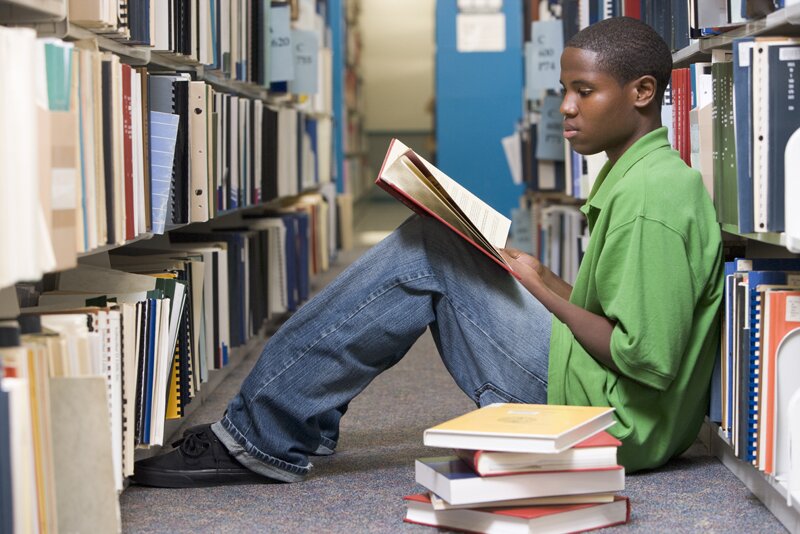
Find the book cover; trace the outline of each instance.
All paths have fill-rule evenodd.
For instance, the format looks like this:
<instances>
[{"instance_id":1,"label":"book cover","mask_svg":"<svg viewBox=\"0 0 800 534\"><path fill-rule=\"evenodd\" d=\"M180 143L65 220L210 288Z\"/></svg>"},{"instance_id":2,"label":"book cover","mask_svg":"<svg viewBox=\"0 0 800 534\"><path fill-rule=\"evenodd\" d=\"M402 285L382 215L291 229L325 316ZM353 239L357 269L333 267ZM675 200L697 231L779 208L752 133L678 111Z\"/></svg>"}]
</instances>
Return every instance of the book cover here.
<instances>
[{"instance_id":1,"label":"book cover","mask_svg":"<svg viewBox=\"0 0 800 534\"><path fill-rule=\"evenodd\" d=\"M407 512L404 521L424 525L475 532L535 532L540 533L551 532L580 532L593 529L608 527L625 523L630 519L630 504L627 497L617 496L611 503L557 505L514 508L461 509L449 510L435 510L426 495L411 495L406 497Z\"/></svg>"},{"instance_id":2,"label":"book cover","mask_svg":"<svg viewBox=\"0 0 800 534\"><path fill-rule=\"evenodd\" d=\"M735 40L732 46L733 54L734 114L734 125L737 169L738 215L739 232L744 233L754 233L753 206L752 149L751 96L751 84L750 67L753 44L753 38L741 38Z\"/></svg>"},{"instance_id":3,"label":"book cover","mask_svg":"<svg viewBox=\"0 0 800 534\"><path fill-rule=\"evenodd\" d=\"M800 85L798 81L798 66L800 66L800 46L787 45L768 47L769 95L768 99L769 147L767 181L767 229L774 232L782 232L785 228L785 157L787 144L792 134L800 128L800 110L798 110L797 96ZM790 172L798 172L795 168Z\"/></svg>"},{"instance_id":4,"label":"book cover","mask_svg":"<svg viewBox=\"0 0 800 534\"><path fill-rule=\"evenodd\" d=\"M482 503L475 503L456 505L449 503L434 493L428 492L426 495L430 500L434 510L445 510L471 508L525 507L532 506L573 504L604 503L612 502L617 495L613 492L589 493L584 494L562 495L493 501Z\"/></svg>"},{"instance_id":5,"label":"book cover","mask_svg":"<svg viewBox=\"0 0 800 534\"><path fill-rule=\"evenodd\" d=\"M759 425L761 420L760 409L760 395L762 391L760 384L762 373L762 355L763 339L761 331L763 318L762 296L757 287L765 284L784 284L787 279L787 271L769 270L767 271L752 271L748 272L746 299L749 343L746 358L746 408L745 413L746 441L744 459L750 462L756 462L758 436L760 432Z\"/></svg>"},{"instance_id":6,"label":"book cover","mask_svg":"<svg viewBox=\"0 0 800 534\"><path fill-rule=\"evenodd\" d=\"M0 388L0 531L5 532L13 532L13 501L11 463L11 434L10 417L9 394ZM3 370L0 365L0 380L2 382Z\"/></svg>"},{"instance_id":7,"label":"book cover","mask_svg":"<svg viewBox=\"0 0 800 534\"><path fill-rule=\"evenodd\" d=\"M775 477L785 480L796 475L797 471L796 453L793 452L798 434L796 422L798 418L797 405L798 391L800 391L800 359L796 357L800 352L800 316L800 297L787 295L785 307L785 320L798 325L784 335L777 347L776 362L776 381L774 453L774 471Z\"/></svg>"},{"instance_id":8,"label":"book cover","mask_svg":"<svg viewBox=\"0 0 800 534\"><path fill-rule=\"evenodd\" d=\"M129 65L121 64L122 81L122 99L123 106L122 110L123 132L124 172L124 195L125 199L124 214L124 240L132 240L136 234L135 223L134 182L133 128L132 84L132 70Z\"/></svg>"},{"instance_id":9,"label":"book cover","mask_svg":"<svg viewBox=\"0 0 800 534\"><path fill-rule=\"evenodd\" d=\"M773 290L765 292L765 305L767 320L765 325L766 333L766 342L763 349L766 373L762 376L765 399L765 412L762 416L764 436L763 467L764 472L768 474L775 474L775 450L777 386L777 360L779 347L788 334L800 328L800 316L797 312L800 307L800 290Z\"/></svg>"},{"instance_id":10,"label":"book cover","mask_svg":"<svg viewBox=\"0 0 800 534\"><path fill-rule=\"evenodd\" d=\"M505 246L510 227L511 221L500 214L396 139L392 140L375 183L418 214L434 217L514 276L518 277L502 257L497 250Z\"/></svg>"},{"instance_id":11,"label":"book cover","mask_svg":"<svg viewBox=\"0 0 800 534\"><path fill-rule=\"evenodd\" d=\"M430 446L514 452L561 452L614 424L613 407L598 407L497 403L473 411L425 430L424 435L424 444Z\"/></svg>"},{"instance_id":12,"label":"book cover","mask_svg":"<svg viewBox=\"0 0 800 534\"><path fill-rule=\"evenodd\" d=\"M58 528L62 532L83 532L88 531L119 532L121 527L119 503L115 487L111 429L107 403L105 379L97 376L76 378L52 378L50 382L52 434L54 442L58 446L53 447Z\"/></svg>"},{"instance_id":13,"label":"book cover","mask_svg":"<svg viewBox=\"0 0 800 534\"><path fill-rule=\"evenodd\" d=\"M477 473L482 476L490 476L529 472L554 471L613 467L617 465L617 450L621 442L604 431L594 435L559 453L525 453L503 452L480 450L456 449L456 455L470 466Z\"/></svg>"},{"instance_id":14,"label":"book cover","mask_svg":"<svg viewBox=\"0 0 800 534\"><path fill-rule=\"evenodd\" d=\"M588 470L556 471L525 473L485 477L480 476L456 456L444 456L442 457L420 458L415 461L415 481L420 484L449 503L455 505L492 502L492 501L575 494L614 492L623 490L625 485L625 469L621 466Z\"/></svg>"}]
</instances>

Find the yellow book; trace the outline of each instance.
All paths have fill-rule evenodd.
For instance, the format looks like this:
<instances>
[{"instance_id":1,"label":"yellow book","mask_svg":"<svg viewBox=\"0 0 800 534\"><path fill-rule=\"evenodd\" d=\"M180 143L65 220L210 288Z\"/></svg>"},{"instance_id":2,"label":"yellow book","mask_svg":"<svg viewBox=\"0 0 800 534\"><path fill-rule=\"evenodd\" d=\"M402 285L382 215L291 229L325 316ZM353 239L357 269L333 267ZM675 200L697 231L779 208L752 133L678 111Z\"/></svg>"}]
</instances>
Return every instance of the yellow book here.
<instances>
[{"instance_id":1,"label":"yellow book","mask_svg":"<svg viewBox=\"0 0 800 534\"><path fill-rule=\"evenodd\" d=\"M172 369L170 376L167 404L166 419L177 419L182 417L182 407L180 403L180 370L179 355L177 349L176 349L173 360Z\"/></svg>"},{"instance_id":2,"label":"yellow book","mask_svg":"<svg viewBox=\"0 0 800 534\"><path fill-rule=\"evenodd\" d=\"M462 449L519 452L559 453L614 424L613 408L575 406L496 403L473 411L425 430L423 443L428 446Z\"/></svg>"}]
</instances>

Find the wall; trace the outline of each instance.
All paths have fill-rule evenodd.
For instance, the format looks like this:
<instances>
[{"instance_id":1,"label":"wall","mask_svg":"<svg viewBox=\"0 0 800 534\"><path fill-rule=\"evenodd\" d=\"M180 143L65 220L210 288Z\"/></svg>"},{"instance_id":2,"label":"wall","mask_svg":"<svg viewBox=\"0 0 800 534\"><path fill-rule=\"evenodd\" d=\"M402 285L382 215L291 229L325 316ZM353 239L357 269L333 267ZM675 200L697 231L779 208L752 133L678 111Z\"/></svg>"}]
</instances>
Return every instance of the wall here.
<instances>
[{"instance_id":1,"label":"wall","mask_svg":"<svg viewBox=\"0 0 800 534\"><path fill-rule=\"evenodd\" d=\"M428 132L432 130L432 114L427 110L434 94L434 22L435 0L362 0L360 22L363 43L361 61L366 101L366 131L371 132Z\"/></svg>"}]
</instances>

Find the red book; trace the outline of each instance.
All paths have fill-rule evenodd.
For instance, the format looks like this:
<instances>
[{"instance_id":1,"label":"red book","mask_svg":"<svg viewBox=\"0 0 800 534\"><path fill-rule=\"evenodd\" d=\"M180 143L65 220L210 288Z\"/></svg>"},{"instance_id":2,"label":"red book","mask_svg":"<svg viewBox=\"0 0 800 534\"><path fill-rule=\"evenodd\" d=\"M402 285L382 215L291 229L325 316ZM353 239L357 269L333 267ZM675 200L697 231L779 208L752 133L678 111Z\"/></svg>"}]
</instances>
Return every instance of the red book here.
<instances>
[{"instance_id":1,"label":"red book","mask_svg":"<svg viewBox=\"0 0 800 534\"><path fill-rule=\"evenodd\" d=\"M689 165L691 165L691 148L690 121L689 117L691 105L691 80L690 73L688 68L679 68L673 70L671 80L673 111L673 129L674 137L673 144L675 149L679 151L681 158Z\"/></svg>"},{"instance_id":2,"label":"red book","mask_svg":"<svg viewBox=\"0 0 800 534\"><path fill-rule=\"evenodd\" d=\"M132 116L131 73L131 67L126 64L121 64L122 76L122 98L123 136L124 166L125 221L125 240L132 240L135 236L135 223L133 159Z\"/></svg>"},{"instance_id":3,"label":"red book","mask_svg":"<svg viewBox=\"0 0 800 534\"><path fill-rule=\"evenodd\" d=\"M636 18L641 20L641 0L624 0L623 13L624 16Z\"/></svg>"},{"instance_id":4,"label":"red book","mask_svg":"<svg viewBox=\"0 0 800 534\"><path fill-rule=\"evenodd\" d=\"M493 476L520 473L608 468L617 466L617 450L621 442L609 434L603 431L588 438L568 449L559 453L537 453L503 452L459 449L455 451L459 458L470 466L478 474L482 476Z\"/></svg>"},{"instance_id":5,"label":"red book","mask_svg":"<svg viewBox=\"0 0 800 534\"><path fill-rule=\"evenodd\" d=\"M511 221L496 211L462 186L396 139L392 139L375 183L395 198L420 215L433 217L461 237L515 277L519 278L499 253L498 249L505 247Z\"/></svg>"},{"instance_id":6,"label":"red book","mask_svg":"<svg viewBox=\"0 0 800 534\"><path fill-rule=\"evenodd\" d=\"M434 510L430 500L425 494L405 496L407 508L404 522L471 532L580 532L627 523L630 518L630 503L627 497L617 496L611 503L557 505L514 508L497 508Z\"/></svg>"}]
</instances>

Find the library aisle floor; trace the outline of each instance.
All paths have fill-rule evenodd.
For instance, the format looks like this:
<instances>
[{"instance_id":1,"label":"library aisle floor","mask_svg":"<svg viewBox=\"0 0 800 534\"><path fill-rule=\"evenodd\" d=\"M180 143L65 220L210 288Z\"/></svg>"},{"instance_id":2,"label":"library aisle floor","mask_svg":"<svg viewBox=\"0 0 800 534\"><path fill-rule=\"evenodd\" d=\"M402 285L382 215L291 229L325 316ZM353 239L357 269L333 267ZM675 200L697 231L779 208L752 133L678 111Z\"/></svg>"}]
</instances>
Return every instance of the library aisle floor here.
<instances>
[{"instance_id":1,"label":"library aisle floor","mask_svg":"<svg viewBox=\"0 0 800 534\"><path fill-rule=\"evenodd\" d=\"M435 529L402 523L405 510L403 496L423 490L414 481L414 458L441 455L442 450L422 446L423 429L472 409L474 405L455 385L438 358L432 338L426 333L400 363L376 379L352 404L343 420L339 448L335 456L315 459L312 477L302 483L173 490L130 486L121 496L123 532L296 533L434 533ZM632 516L630 524L610 530L653 533L740 532L776 533L786 531L770 512L718 461L699 442L686 453L658 471L627 476L625 494L631 498ZM365 249L408 216L407 208L379 194L356 208L356 250L341 255L337 263L317 285L324 284ZM254 356L233 371L206 402L188 418L186 425L217 420L254 361Z\"/></svg>"}]
</instances>

